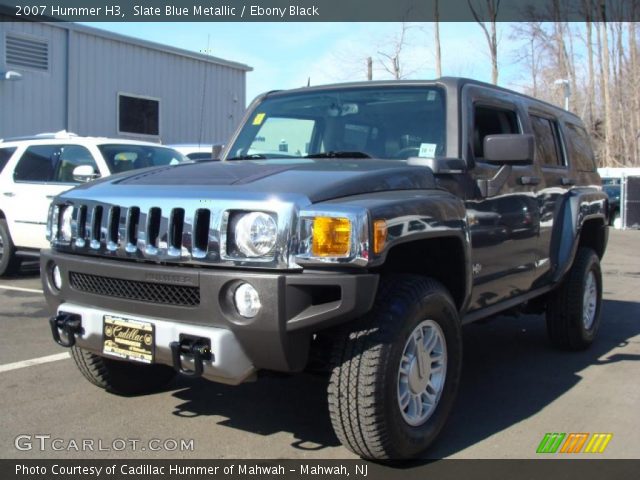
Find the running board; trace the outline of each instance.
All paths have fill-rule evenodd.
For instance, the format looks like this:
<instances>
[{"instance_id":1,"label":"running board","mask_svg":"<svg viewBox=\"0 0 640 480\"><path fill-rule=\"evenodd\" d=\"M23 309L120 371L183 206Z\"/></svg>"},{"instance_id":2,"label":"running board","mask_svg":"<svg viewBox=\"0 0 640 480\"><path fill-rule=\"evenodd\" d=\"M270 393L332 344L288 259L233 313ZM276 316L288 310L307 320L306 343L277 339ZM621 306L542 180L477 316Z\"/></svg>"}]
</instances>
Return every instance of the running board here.
<instances>
[{"instance_id":1,"label":"running board","mask_svg":"<svg viewBox=\"0 0 640 480\"><path fill-rule=\"evenodd\" d=\"M466 314L462 320L462 324L468 324L492 316L526 302L532 299L540 296L554 289L555 285L547 285L547 286L534 290L491 306L479 309Z\"/></svg>"},{"instance_id":2,"label":"running board","mask_svg":"<svg viewBox=\"0 0 640 480\"><path fill-rule=\"evenodd\" d=\"M40 250L16 250L15 255L19 256L35 258L39 258L40 254Z\"/></svg>"}]
</instances>

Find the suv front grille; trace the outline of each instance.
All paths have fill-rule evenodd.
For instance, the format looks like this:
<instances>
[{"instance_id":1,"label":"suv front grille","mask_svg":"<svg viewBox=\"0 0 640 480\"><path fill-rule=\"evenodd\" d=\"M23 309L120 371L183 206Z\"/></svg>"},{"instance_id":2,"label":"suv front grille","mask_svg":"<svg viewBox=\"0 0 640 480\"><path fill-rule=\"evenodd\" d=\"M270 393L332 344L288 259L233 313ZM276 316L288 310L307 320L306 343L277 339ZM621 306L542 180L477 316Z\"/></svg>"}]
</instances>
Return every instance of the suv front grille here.
<instances>
[{"instance_id":1,"label":"suv front grille","mask_svg":"<svg viewBox=\"0 0 640 480\"><path fill-rule=\"evenodd\" d=\"M200 305L200 287L184 286L127 280L74 272L70 272L70 283L72 288L83 292L138 301L169 305L193 307Z\"/></svg>"}]
</instances>

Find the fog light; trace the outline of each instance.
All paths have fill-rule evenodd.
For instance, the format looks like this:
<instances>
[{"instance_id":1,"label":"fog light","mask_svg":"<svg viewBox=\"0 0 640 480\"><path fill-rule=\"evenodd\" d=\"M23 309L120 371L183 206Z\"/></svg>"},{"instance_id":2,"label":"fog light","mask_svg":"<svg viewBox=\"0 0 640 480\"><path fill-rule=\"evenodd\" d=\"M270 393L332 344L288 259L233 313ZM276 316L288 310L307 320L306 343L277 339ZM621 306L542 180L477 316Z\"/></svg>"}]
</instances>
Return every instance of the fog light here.
<instances>
[{"instance_id":1,"label":"fog light","mask_svg":"<svg viewBox=\"0 0 640 480\"><path fill-rule=\"evenodd\" d=\"M59 266L55 265L52 271L52 279L54 287L59 290L62 288L62 275Z\"/></svg>"},{"instance_id":2,"label":"fog light","mask_svg":"<svg viewBox=\"0 0 640 480\"><path fill-rule=\"evenodd\" d=\"M235 307L240 315L246 318L250 318L255 317L261 308L261 304L258 293L254 287L247 283L243 283L235 290L234 299Z\"/></svg>"}]
</instances>

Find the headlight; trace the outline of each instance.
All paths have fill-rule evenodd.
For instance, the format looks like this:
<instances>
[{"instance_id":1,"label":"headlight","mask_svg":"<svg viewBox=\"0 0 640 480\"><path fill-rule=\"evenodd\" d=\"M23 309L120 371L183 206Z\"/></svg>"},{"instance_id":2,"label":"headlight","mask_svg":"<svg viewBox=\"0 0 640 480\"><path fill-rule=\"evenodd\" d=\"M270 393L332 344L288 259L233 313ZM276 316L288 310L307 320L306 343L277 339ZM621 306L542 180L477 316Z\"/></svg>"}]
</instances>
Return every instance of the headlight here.
<instances>
[{"instance_id":1,"label":"headlight","mask_svg":"<svg viewBox=\"0 0 640 480\"><path fill-rule=\"evenodd\" d=\"M240 252L246 256L252 258L265 256L271 253L275 247L277 240L277 234L278 228L275 220L271 215L261 212L251 212L241 216L235 225L235 243Z\"/></svg>"},{"instance_id":2,"label":"headlight","mask_svg":"<svg viewBox=\"0 0 640 480\"><path fill-rule=\"evenodd\" d=\"M72 228L73 206L68 206L66 207L60 207L63 208L62 214L60 218L60 225L59 230L58 239L63 242L70 242L72 237Z\"/></svg>"},{"instance_id":3,"label":"headlight","mask_svg":"<svg viewBox=\"0 0 640 480\"><path fill-rule=\"evenodd\" d=\"M57 209L54 204L50 204L47 217L47 223L45 232L47 241L53 241L55 237L54 232L54 226L55 224L56 233L57 235L57 219L54 225L54 213Z\"/></svg>"}]
</instances>

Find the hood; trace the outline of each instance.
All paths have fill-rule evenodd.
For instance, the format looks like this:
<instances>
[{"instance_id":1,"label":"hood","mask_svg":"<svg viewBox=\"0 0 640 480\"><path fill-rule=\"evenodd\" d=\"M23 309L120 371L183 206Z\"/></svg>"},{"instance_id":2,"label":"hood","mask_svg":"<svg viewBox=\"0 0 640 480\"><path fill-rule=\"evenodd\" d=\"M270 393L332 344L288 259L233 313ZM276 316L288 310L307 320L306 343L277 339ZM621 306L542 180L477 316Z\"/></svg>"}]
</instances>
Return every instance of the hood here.
<instances>
[{"instance_id":1,"label":"hood","mask_svg":"<svg viewBox=\"0 0 640 480\"><path fill-rule=\"evenodd\" d=\"M366 159L287 159L285 163L274 160L263 161L245 160L239 161L191 163L133 171L108 177L79 187L74 190L108 189L110 195L118 195L118 189L126 187L127 193L135 189L143 196L145 187L168 188L172 186L186 187L210 195L214 191L240 191L258 193L296 194L305 196L313 203L343 197L380 191L426 189L436 188L432 172L428 168L407 165L404 161L397 160L393 161Z\"/></svg>"}]
</instances>

